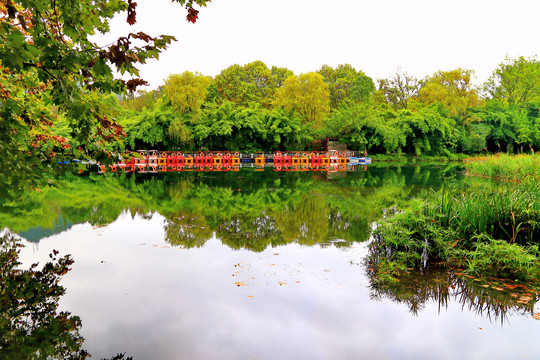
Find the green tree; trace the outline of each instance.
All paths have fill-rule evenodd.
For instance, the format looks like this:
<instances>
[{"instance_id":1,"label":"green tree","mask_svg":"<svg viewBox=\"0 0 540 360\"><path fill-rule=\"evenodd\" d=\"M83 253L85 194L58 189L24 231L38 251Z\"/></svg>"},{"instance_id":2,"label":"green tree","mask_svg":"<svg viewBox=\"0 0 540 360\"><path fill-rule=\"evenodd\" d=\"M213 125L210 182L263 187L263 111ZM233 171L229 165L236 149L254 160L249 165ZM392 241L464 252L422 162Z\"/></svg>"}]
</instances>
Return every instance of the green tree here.
<instances>
[{"instance_id":1,"label":"green tree","mask_svg":"<svg viewBox=\"0 0 540 360\"><path fill-rule=\"evenodd\" d=\"M152 108L157 98L161 97L161 92L157 90L147 91L143 90L139 90L136 92L130 92L119 101L120 105L126 109L139 112L143 110L143 108Z\"/></svg>"},{"instance_id":2,"label":"green tree","mask_svg":"<svg viewBox=\"0 0 540 360\"><path fill-rule=\"evenodd\" d=\"M490 130L485 139L487 149L492 152L505 151L528 151L532 148L540 148L540 118L538 108L540 103L529 103L529 107L519 106L508 106L505 101L492 100L487 102L485 106L475 109L471 119L477 123L487 126Z\"/></svg>"},{"instance_id":3,"label":"green tree","mask_svg":"<svg viewBox=\"0 0 540 360\"><path fill-rule=\"evenodd\" d=\"M215 79L216 91L221 95L222 101L229 101L237 105L247 107L251 103L256 103L268 109L274 100L276 89L280 87L287 76L293 75L291 71L285 68L273 67L270 70L263 61L255 61L242 66L236 64L224 69Z\"/></svg>"},{"instance_id":4,"label":"green tree","mask_svg":"<svg viewBox=\"0 0 540 360\"><path fill-rule=\"evenodd\" d=\"M128 142L129 146L132 150L149 148L163 150L182 145L189 145L191 142L191 132L189 128L185 123L184 118L180 115L162 99L158 99L154 107L149 109L144 108L142 112L129 115L131 119L127 126L128 134Z\"/></svg>"},{"instance_id":5,"label":"green tree","mask_svg":"<svg viewBox=\"0 0 540 360\"><path fill-rule=\"evenodd\" d=\"M419 92L419 98L421 102L427 105L441 103L444 108L449 111L449 115L464 119L467 115L469 109L476 107L481 103L476 89L472 83L472 77L475 73L471 70L465 70L460 68L450 71L439 71L425 81Z\"/></svg>"},{"instance_id":6,"label":"green tree","mask_svg":"<svg viewBox=\"0 0 540 360\"><path fill-rule=\"evenodd\" d=\"M323 65L317 72L323 76L324 82L328 84L330 101L330 108L334 110L338 108L342 103L349 104L367 101L371 92L375 89L372 79L365 75L362 71L358 71L349 64L341 64L334 69L327 65Z\"/></svg>"},{"instance_id":7,"label":"green tree","mask_svg":"<svg viewBox=\"0 0 540 360\"><path fill-rule=\"evenodd\" d=\"M532 57L527 59L522 56L516 59L506 58L493 73L484 85L484 89L491 98L497 100L506 102L510 105L524 105L529 102L540 101L540 62L537 57Z\"/></svg>"},{"instance_id":8,"label":"green tree","mask_svg":"<svg viewBox=\"0 0 540 360\"><path fill-rule=\"evenodd\" d=\"M164 92L170 100L174 108L182 114L196 114L200 109L207 96L209 86L211 82L211 78L198 73L193 73L189 71L185 71L184 73L171 75L166 79L163 88Z\"/></svg>"},{"instance_id":9,"label":"green tree","mask_svg":"<svg viewBox=\"0 0 540 360\"><path fill-rule=\"evenodd\" d=\"M319 128L329 111L329 93L328 86L324 81L323 76L317 73L310 72L296 76L294 75L286 79L282 87L277 90L275 104L299 116L302 121L311 125L315 128Z\"/></svg>"},{"instance_id":10,"label":"green tree","mask_svg":"<svg viewBox=\"0 0 540 360\"><path fill-rule=\"evenodd\" d=\"M361 105L341 108L337 111L332 113L325 121L324 126L321 133L323 137L336 137L342 142L347 143L349 148L361 151L368 151L371 153L383 153L392 152L400 149L406 142L406 135L397 127L393 126L389 120L395 118L395 114L392 110L383 112L363 104Z\"/></svg>"},{"instance_id":11,"label":"green tree","mask_svg":"<svg viewBox=\"0 0 540 360\"><path fill-rule=\"evenodd\" d=\"M391 122L391 126L395 126L401 129L402 133L406 135L406 144L403 151L405 152L419 156L423 154L432 155L436 155L443 154L451 149L456 147L459 139L459 134L456 127L456 121L446 116L446 112L441 105L433 105L435 106L423 107L417 111L403 110L396 111L396 118Z\"/></svg>"},{"instance_id":12,"label":"green tree","mask_svg":"<svg viewBox=\"0 0 540 360\"><path fill-rule=\"evenodd\" d=\"M387 103L392 105L394 109L408 109L411 99L415 99L418 95L421 84L419 80L403 71L398 69L394 75L391 78L379 80L379 89Z\"/></svg>"}]
</instances>

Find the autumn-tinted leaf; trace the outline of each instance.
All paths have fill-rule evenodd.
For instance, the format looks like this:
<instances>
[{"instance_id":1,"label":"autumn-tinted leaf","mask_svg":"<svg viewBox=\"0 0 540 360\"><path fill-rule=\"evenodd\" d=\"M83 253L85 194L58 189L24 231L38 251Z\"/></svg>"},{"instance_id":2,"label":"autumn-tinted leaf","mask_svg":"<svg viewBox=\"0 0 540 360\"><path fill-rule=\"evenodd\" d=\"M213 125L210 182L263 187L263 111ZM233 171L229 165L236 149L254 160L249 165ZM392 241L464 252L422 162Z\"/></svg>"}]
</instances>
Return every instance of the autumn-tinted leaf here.
<instances>
[{"instance_id":1,"label":"autumn-tinted leaf","mask_svg":"<svg viewBox=\"0 0 540 360\"><path fill-rule=\"evenodd\" d=\"M197 21L198 17L198 15L199 11L195 9L191 8L188 8L187 21L194 23Z\"/></svg>"},{"instance_id":2,"label":"autumn-tinted leaf","mask_svg":"<svg viewBox=\"0 0 540 360\"><path fill-rule=\"evenodd\" d=\"M137 3L136 2L132 2L132 0L128 0L127 18L127 22L131 25L135 24L136 22L136 13L135 9L137 5Z\"/></svg>"}]
</instances>

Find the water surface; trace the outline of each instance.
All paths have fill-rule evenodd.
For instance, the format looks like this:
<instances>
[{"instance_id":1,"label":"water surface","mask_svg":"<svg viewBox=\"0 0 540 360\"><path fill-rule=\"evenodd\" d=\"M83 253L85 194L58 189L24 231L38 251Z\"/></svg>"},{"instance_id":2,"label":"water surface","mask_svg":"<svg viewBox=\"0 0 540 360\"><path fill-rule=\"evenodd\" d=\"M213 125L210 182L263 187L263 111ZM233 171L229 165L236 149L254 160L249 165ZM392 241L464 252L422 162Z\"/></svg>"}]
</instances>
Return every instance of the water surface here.
<instances>
[{"instance_id":1,"label":"water surface","mask_svg":"<svg viewBox=\"0 0 540 360\"><path fill-rule=\"evenodd\" d=\"M374 285L364 262L372 226L388 211L430 191L444 187L463 191L475 185L464 180L459 166L447 165L402 166L375 164L365 171L331 174L312 172L283 172L243 170L237 173L178 173L153 176L108 176L73 179L61 188L44 190L3 208L0 220L27 240L21 255L24 265L46 260L53 248L76 259L72 269L61 282L68 289L60 307L83 318L84 347L97 359L123 352L137 359L376 359L540 358L536 340L540 324L532 315L540 310L535 300L521 303L505 292L500 293L444 272L417 276L389 288Z\"/></svg>"}]
</instances>

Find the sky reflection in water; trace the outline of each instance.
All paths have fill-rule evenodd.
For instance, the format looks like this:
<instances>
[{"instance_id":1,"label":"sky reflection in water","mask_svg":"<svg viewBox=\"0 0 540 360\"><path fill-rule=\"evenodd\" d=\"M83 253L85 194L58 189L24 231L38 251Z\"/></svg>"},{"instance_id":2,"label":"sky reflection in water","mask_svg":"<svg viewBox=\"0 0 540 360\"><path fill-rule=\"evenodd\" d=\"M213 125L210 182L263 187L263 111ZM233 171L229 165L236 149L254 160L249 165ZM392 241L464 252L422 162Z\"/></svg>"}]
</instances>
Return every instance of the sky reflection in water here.
<instances>
[{"instance_id":1,"label":"sky reflection in water","mask_svg":"<svg viewBox=\"0 0 540 360\"><path fill-rule=\"evenodd\" d=\"M61 303L62 307L82 317L83 322L82 335L86 338L85 347L97 358L124 351L138 359L233 359L246 358L269 359L423 358L536 358L539 354L534 334L540 330L540 322L521 316L513 317L504 325L460 309L460 304L453 301L439 314L435 303L430 303L416 316L412 315L404 304L370 300L369 282L363 266L357 264L367 251L364 243L353 243L348 247L287 245L270 248L258 253L245 250L232 250L213 237L203 247L188 249L172 246L164 241L165 218L155 213L149 220L123 213L115 222L105 227L95 228L88 224L76 225L70 230L27 246L23 251L22 257L26 265L38 259L44 262L49 251L55 248L72 254L76 262L62 283L68 290Z\"/></svg>"}]
</instances>

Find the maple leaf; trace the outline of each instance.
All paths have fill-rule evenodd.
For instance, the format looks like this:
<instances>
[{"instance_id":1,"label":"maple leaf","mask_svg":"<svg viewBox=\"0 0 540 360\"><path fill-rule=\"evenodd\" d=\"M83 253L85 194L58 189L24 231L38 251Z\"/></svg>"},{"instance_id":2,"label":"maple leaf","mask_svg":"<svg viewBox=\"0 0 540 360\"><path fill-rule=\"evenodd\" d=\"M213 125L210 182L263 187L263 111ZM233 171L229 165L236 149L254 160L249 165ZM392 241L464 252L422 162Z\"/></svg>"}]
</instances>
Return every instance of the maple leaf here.
<instances>
[{"instance_id":1,"label":"maple leaf","mask_svg":"<svg viewBox=\"0 0 540 360\"><path fill-rule=\"evenodd\" d=\"M130 79L126 84L127 89L131 92L135 91L137 86L144 85L148 85L148 82L139 78L134 78L136 79Z\"/></svg>"},{"instance_id":2,"label":"maple leaf","mask_svg":"<svg viewBox=\"0 0 540 360\"><path fill-rule=\"evenodd\" d=\"M139 32L136 34L131 33L129 36L134 37L132 38L140 39L148 43L149 42L152 40L155 40L152 37L142 32Z\"/></svg>"},{"instance_id":3,"label":"maple leaf","mask_svg":"<svg viewBox=\"0 0 540 360\"><path fill-rule=\"evenodd\" d=\"M192 8L188 8L187 21L194 23L197 21L198 17L198 15L199 11L195 9Z\"/></svg>"},{"instance_id":4,"label":"maple leaf","mask_svg":"<svg viewBox=\"0 0 540 360\"><path fill-rule=\"evenodd\" d=\"M132 2L132 0L128 0L128 5L127 14L128 12L127 18L127 22L131 25L135 24L136 22L136 13L135 9L137 5L137 3L136 2Z\"/></svg>"}]
</instances>

